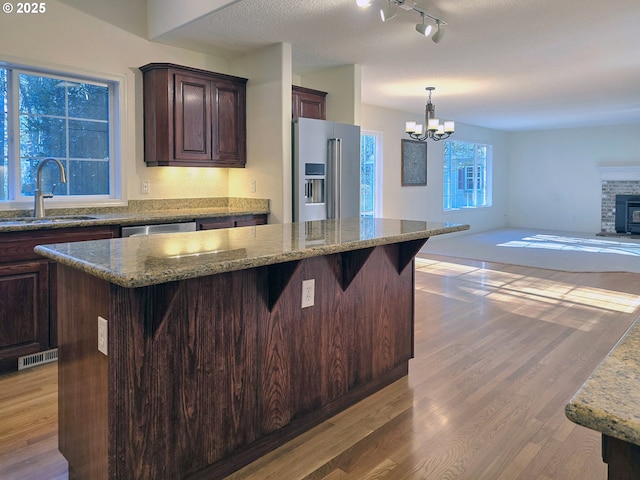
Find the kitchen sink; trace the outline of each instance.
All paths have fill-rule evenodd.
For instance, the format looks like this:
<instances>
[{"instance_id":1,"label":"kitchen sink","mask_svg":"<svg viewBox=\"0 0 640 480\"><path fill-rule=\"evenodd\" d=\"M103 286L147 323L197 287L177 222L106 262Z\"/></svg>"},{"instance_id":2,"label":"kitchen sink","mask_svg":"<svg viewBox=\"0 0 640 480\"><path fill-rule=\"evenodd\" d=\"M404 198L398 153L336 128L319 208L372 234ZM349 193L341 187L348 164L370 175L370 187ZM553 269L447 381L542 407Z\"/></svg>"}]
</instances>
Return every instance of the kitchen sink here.
<instances>
[{"instance_id":1,"label":"kitchen sink","mask_svg":"<svg viewBox=\"0 0 640 480\"><path fill-rule=\"evenodd\" d=\"M92 220L98 217L81 215L75 216L66 215L64 216L48 216L43 218L27 217L0 218L0 225L11 223L15 224L26 223L55 223L73 221Z\"/></svg>"}]
</instances>

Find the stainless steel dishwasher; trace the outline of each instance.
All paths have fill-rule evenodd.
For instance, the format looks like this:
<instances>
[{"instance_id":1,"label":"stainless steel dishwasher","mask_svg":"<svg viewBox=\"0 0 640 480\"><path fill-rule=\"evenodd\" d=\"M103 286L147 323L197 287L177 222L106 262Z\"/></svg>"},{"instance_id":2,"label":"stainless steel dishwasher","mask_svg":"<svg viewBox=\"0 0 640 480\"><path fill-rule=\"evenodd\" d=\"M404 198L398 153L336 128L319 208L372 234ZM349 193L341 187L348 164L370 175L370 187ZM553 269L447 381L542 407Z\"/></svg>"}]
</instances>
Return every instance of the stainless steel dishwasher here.
<instances>
[{"instance_id":1,"label":"stainless steel dishwasher","mask_svg":"<svg viewBox=\"0 0 640 480\"><path fill-rule=\"evenodd\" d=\"M121 232L121 237L126 237L144 235L149 235L182 232L189 232L196 231L196 222L182 222L178 223L133 226L127 227L122 227Z\"/></svg>"}]
</instances>

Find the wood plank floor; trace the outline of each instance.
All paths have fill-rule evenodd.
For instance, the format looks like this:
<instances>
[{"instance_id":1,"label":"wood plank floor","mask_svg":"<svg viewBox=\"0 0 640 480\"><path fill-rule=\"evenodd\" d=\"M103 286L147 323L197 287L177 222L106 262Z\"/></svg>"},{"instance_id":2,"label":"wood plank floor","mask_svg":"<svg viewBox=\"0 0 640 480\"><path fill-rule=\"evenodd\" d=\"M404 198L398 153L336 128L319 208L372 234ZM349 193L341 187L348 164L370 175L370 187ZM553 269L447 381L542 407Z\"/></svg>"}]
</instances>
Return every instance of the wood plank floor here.
<instances>
[{"instance_id":1,"label":"wood plank floor","mask_svg":"<svg viewBox=\"0 0 640 480\"><path fill-rule=\"evenodd\" d=\"M409 363L411 374L232 475L227 480L366 480L468 479L479 480L606 479L606 468L600 459L600 435L566 420L563 410L565 404L640 313L640 275L621 273L579 274L431 256L418 260L416 272L416 358ZM67 478L65 460L57 451L56 363L0 378L0 479L61 480Z\"/></svg>"}]
</instances>

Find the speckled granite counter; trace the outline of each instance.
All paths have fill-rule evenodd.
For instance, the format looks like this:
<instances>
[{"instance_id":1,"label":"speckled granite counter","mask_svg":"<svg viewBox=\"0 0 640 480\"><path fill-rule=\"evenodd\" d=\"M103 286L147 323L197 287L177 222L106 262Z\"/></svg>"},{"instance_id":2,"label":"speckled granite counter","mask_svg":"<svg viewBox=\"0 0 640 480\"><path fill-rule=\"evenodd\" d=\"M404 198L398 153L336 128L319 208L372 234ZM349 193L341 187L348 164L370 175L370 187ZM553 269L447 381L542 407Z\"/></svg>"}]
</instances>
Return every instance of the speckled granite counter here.
<instances>
[{"instance_id":1,"label":"speckled granite counter","mask_svg":"<svg viewBox=\"0 0 640 480\"><path fill-rule=\"evenodd\" d=\"M209 199L180 199L137 201L131 201L127 207L88 208L60 209L46 209L47 218L40 220L32 218L34 211L0 212L0 233L49 229L57 229L73 227L90 227L104 225L118 225L123 226L190 221L199 219L232 216L269 214L269 202L265 199L219 198Z\"/></svg>"},{"instance_id":2,"label":"speckled granite counter","mask_svg":"<svg viewBox=\"0 0 640 480\"><path fill-rule=\"evenodd\" d=\"M230 229L134 237L38 246L36 252L60 263L73 267L120 286L132 288L256 267L382 245L420 239L468 229L467 225L404 220L348 218L344 219L308 222L297 224L278 224Z\"/></svg>"},{"instance_id":3,"label":"speckled granite counter","mask_svg":"<svg viewBox=\"0 0 640 480\"><path fill-rule=\"evenodd\" d=\"M571 421L604 434L640 446L640 319L636 321L565 407L565 414Z\"/></svg>"}]
</instances>

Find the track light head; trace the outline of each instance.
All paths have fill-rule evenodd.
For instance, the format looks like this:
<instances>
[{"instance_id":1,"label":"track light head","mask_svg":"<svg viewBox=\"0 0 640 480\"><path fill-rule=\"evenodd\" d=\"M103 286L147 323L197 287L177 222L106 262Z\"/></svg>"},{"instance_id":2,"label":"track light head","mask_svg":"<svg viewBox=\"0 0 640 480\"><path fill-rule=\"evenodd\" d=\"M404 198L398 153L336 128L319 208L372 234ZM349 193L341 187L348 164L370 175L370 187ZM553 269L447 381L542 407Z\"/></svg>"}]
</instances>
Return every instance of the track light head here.
<instances>
[{"instance_id":1,"label":"track light head","mask_svg":"<svg viewBox=\"0 0 640 480\"><path fill-rule=\"evenodd\" d=\"M415 28L417 32L425 36L427 36L431 33L432 29L432 26L424 23L424 14L421 14L422 18L422 23L418 24L417 23Z\"/></svg>"},{"instance_id":2,"label":"track light head","mask_svg":"<svg viewBox=\"0 0 640 480\"><path fill-rule=\"evenodd\" d=\"M385 22L394 18L397 14L396 7L393 7L389 6L388 8L382 9L380 11L381 18L383 22Z\"/></svg>"},{"instance_id":3,"label":"track light head","mask_svg":"<svg viewBox=\"0 0 640 480\"><path fill-rule=\"evenodd\" d=\"M432 37L432 41L436 44L440 42L445 33L445 32L444 28L441 28L441 25L439 20L437 23L437 30Z\"/></svg>"},{"instance_id":4,"label":"track light head","mask_svg":"<svg viewBox=\"0 0 640 480\"><path fill-rule=\"evenodd\" d=\"M425 36L429 36L432 30L432 26L427 24L416 24L416 31L421 34Z\"/></svg>"}]
</instances>

